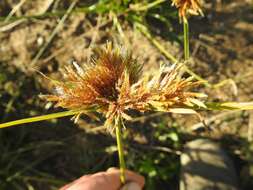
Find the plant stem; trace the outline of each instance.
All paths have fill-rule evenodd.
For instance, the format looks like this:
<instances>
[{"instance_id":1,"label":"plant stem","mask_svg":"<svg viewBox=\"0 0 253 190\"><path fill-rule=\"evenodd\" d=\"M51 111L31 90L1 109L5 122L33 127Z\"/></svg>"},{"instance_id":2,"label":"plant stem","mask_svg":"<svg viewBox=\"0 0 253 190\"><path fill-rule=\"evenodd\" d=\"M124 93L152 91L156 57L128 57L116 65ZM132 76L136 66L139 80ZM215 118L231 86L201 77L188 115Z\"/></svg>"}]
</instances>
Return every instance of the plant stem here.
<instances>
[{"instance_id":1,"label":"plant stem","mask_svg":"<svg viewBox=\"0 0 253 190\"><path fill-rule=\"evenodd\" d=\"M126 181L125 176L125 171L126 167L124 158L124 154L122 138L121 130L122 126L121 119L117 119L116 126L116 132L117 146L119 159L120 169L120 179L122 184L125 184Z\"/></svg>"},{"instance_id":2,"label":"plant stem","mask_svg":"<svg viewBox=\"0 0 253 190\"><path fill-rule=\"evenodd\" d=\"M78 1L79 0L74 0L68 9L65 14L61 19L51 34L46 42L38 52L31 62L30 64L31 66L35 66L40 57L42 56L44 52L47 48L48 46L54 38L58 32L62 29L64 23L74 8Z\"/></svg>"},{"instance_id":3,"label":"plant stem","mask_svg":"<svg viewBox=\"0 0 253 190\"><path fill-rule=\"evenodd\" d=\"M179 61L163 47L151 34L148 30L146 26L142 24L136 23L137 29L149 40L150 40L153 45L166 56L166 58L174 63L176 63Z\"/></svg>"},{"instance_id":4,"label":"plant stem","mask_svg":"<svg viewBox=\"0 0 253 190\"><path fill-rule=\"evenodd\" d=\"M146 5L134 8L133 8L129 10L140 11L145 11L153 7L162 3L166 1L167 0L157 0L153 2Z\"/></svg>"},{"instance_id":5,"label":"plant stem","mask_svg":"<svg viewBox=\"0 0 253 190\"><path fill-rule=\"evenodd\" d=\"M179 60L175 59L177 58L175 57L167 51L165 47L160 44L156 39L152 37L148 31L144 29L146 27L141 25L140 25L136 25L138 26L138 30L148 38L153 44L167 59L172 61L174 63L179 63ZM184 64L183 66L186 72L192 76L196 79L200 81L203 81L205 86L210 87L212 86L208 81L204 79L200 76L195 73L188 68L187 65Z\"/></svg>"},{"instance_id":6,"label":"plant stem","mask_svg":"<svg viewBox=\"0 0 253 190\"><path fill-rule=\"evenodd\" d=\"M190 53L189 48L189 25L187 21L183 21L184 33L184 52L185 60L186 62L189 58L189 51Z\"/></svg>"},{"instance_id":7,"label":"plant stem","mask_svg":"<svg viewBox=\"0 0 253 190\"><path fill-rule=\"evenodd\" d=\"M207 110L253 110L253 101L249 102L206 102L205 105L207 106Z\"/></svg>"},{"instance_id":8,"label":"plant stem","mask_svg":"<svg viewBox=\"0 0 253 190\"><path fill-rule=\"evenodd\" d=\"M80 110L72 110L68 111L61 112L45 115L33 117L17 120L0 124L0 129L3 128L9 127L22 124L36 122L46 120L57 118L69 116L74 115L80 113Z\"/></svg>"}]
</instances>

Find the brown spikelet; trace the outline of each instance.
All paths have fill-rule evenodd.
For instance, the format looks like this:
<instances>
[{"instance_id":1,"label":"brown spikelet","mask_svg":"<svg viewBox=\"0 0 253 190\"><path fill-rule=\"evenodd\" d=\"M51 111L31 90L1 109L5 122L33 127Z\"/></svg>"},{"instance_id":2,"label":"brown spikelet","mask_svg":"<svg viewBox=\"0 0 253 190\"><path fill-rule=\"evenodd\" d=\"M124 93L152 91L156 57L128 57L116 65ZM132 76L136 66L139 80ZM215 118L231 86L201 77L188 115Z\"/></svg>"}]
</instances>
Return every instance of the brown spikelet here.
<instances>
[{"instance_id":1,"label":"brown spikelet","mask_svg":"<svg viewBox=\"0 0 253 190\"><path fill-rule=\"evenodd\" d=\"M179 10L179 16L182 21L187 22L188 15L203 15L203 13L201 9L201 5L200 0L172 0L172 5L175 5Z\"/></svg>"},{"instance_id":2,"label":"brown spikelet","mask_svg":"<svg viewBox=\"0 0 253 190\"><path fill-rule=\"evenodd\" d=\"M112 49L112 46L109 42L106 47L102 48L97 48L93 57L93 61L87 65L85 70L77 65L72 66L65 69L65 81L60 83L60 85L57 83L55 95L46 95L47 100L57 102L57 106L59 106L70 109L84 107L88 107L92 105L98 104L102 104L108 101L116 100L118 96L117 86L119 82L123 77L123 72L128 71L130 83L137 81L141 70L141 66L137 64L136 60L132 58L131 53L127 52L122 53L124 50L119 47L119 48Z\"/></svg>"},{"instance_id":3,"label":"brown spikelet","mask_svg":"<svg viewBox=\"0 0 253 190\"><path fill-rule=\"evenodd\" d=\"M197 99L200 97L204 97L204 94L191 92L189 91L191 88L200 84L200 82L195 82L190 78L186 79L178 78L178 70L182 67L173 65L173 67L167 67L163 68L154 76L149 80L143 79L143 81L139 81L139 85L131 86L130 95L124 99L128 98L128 103L127 107L132 109L136 109L140 111L144 111L151 110L171 112L171 108L184 108L188 107L189 108L195 105L200 106L205 106L202 102Z\"/></svg>"},{"instance_id":4,"label":"brown spikelet","mask_svg":"<svg viewBox=\"0 0 253 190\"><path fill-rule=\"evenodd\" d=\"M192 87L199 85L200 82L195 82L190 78L183 79L178 76L181 66L163 66L160 71L151 76L144 77L140 77L142 67L132 56L129 52L120 47L112 48L112 44L108 43L104 48L97 48L91 62L84 69L74 63L74 67L67 67L64 72L65 78L64 82L55 82L56 94L43 96L49 101L55 102L57 106L69 109L79 109L81 114L93 107L95 112L102 113L106 119L105 126L112 130L117 118L121 118L127 120L131 120L127 110L136 110L141 112L150 111L148 110L181 113L196 113L193 109L195 106L202 107L206 106L198 99L205 96L203 94L190 91ZM78 113L76 120L80 115Z\"/></svg>"}]
</instances>

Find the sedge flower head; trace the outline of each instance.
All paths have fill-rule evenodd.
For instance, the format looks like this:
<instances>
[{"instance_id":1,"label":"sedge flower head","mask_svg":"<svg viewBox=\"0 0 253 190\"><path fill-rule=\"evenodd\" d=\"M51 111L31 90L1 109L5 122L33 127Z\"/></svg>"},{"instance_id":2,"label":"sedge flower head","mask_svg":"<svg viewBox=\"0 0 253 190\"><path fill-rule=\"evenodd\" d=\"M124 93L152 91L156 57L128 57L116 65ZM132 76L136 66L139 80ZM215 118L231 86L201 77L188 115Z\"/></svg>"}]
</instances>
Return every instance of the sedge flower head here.
<instances>
[{"instance_id":1,"label":"sedge flower head","mask_svg":"<svg viewBox=\"0 0 253 190\"><path fill-rule=\"evenodd\" d=\"M179 16L182 21L187 22L187 19L189 15L203 15L203 13L201 9L201 5L200 0L172 0L172 5L176 6L179 10Z\"/></svg>"},{"instance_id":2,"label":"sedge flower head","mask_svg":"<svg viewBox=\"0 0 253 190\"><path fill-rule=\"evenodd\" d=\"M42 96L48 101L55 102L56 106L73 110L81 110L75 117L76 120L82 114L90 114L96 112L101 113L106 119L105 126L113 132L117 121L132 120L129 114L129 110L136 110L141 112L150 111L156 111L182 113L196 113L193 108L196 106L201 107L205 106L200 100L204 95L200 93L192 92L191 89L201 83L193 81L192 78L180 78L178 74L181 67L176 65L170 66L164 66L152 76L141 76L142 66L132 56L130 52L121 47L113 48L112 44L108 43L105 47L95 49L95 53L90 64L81 67L76 64L70 67L66 67L64 73L65 81L56 81L52 80L56 90L55 94Z\"/></svg>"}]
</instances>

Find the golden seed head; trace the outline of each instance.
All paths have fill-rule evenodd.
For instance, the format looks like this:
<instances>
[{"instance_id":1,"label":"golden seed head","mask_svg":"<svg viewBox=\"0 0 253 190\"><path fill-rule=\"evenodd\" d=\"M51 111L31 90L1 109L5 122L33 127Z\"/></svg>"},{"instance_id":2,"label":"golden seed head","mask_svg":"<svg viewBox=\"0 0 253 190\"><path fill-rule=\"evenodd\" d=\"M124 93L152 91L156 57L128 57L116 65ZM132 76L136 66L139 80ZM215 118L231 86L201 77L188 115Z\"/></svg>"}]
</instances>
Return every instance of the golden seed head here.
<instances>
[{"instance_id":1,"label":"golden seed head","mask_svg":"<svg viewBox=\"0 0 253 190\"><path fill-rule=\"evenodd\" d=\"M172 0L172 5L175 5L179 10L179 15L180 19L181 19L185 22L187 22L187 19L189 15L203 15L203 13L201 9L201 5L200 0Z\"/></svg>"},{"instance_id":2,"label":"golden seed head","mask_svg":"<svg viewBox=\"0 0 253 190\"><path fill-rule=\"evenodd\" d=\"M112 48L112 44L108 43L104 48L98 48L94 49L94 54L92 57L92 61L87 65L85 65L85 69L75 64L72 66L66 67L64 72L65 80L64 82L59 82L55 83L56 93L55 95L49 95L45 96L47 100L57 102L57 106L70 109L79 108L83 108L95 105L96 104L102 104L108 101L116 101L119 94L118 90L118 86L120 82L124 77L126 71L128 73L130 85L134 83L138 80L140 73L141 69L141 65L138 64L136 60L132 58L131 52L126 51L122 47Z\"/></svg>"},{"instance_id":3,"label":"golden seed head","mask_svg":"<svg viewBox=\"0 0 253 190\"><path fill-rule=\"evenodd\" d=\"M44 98L48 101L55 102L57 106L69 109L79 109L80 113L77 117L91 108L96 108L93 111L101 113L106 117L105 125L109 128L114 127L116 118L122 118L128 120L132 119L127 113L128 110L147 111L158 111L182 113L196 113L192 108L195 106L202 107L206 106L198 99L204 95L202 94L189 91L193 87L201 83L192 81L192 78L182 79L178 75L181 66L164 66L152 76L140 77L142 67L136 60L132 58L132 54L120 47L112 48L112 44L108 43L105 47L94 49L95 53L90 64L83 69L75 63L72 67L67 67L64 73L65 77L65 81L53 81L56 89L56 94L52 95L45 95Z\"/></svg>"}]
</instances>

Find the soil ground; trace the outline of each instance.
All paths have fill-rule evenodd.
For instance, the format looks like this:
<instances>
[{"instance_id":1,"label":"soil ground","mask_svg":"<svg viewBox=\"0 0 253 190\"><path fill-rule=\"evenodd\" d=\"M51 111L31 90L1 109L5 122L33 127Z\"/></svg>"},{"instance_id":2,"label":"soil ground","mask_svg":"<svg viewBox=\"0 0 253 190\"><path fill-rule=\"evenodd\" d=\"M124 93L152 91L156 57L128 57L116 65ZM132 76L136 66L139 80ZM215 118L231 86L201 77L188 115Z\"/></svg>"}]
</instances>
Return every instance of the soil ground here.
<instances>
[{"instance_id":1,"label":"soil ground","mask_svg":"<svg viewBox=\"0 0 253 190\"><path fill-rule=\"evenodd\" d=\"M91 15L78 12L70 15L63 25L63 29L59 31L37 59L38 53L48 41L59 21L59 17L31 18L25 18L0 23L0 65L1 73L0 77L2 93L0 111L3 116L1 121L5 121L49 112L54 110L52 105L44 103L36 97L40 93L46 93L52 89L47 80L34 70L39 70L50 77L60 79L59 70L75 61L80 64L89 61L92 46L103 44L108 40L124 43L134 50L134 56L138 57L144 64L144 72L153 72L158 68L159 63L167 60L162 54L146 37L124 21L122 25L123 33L119 33L112 25L110 16ZM203 78L214 84L212 88L201 87L201 91L209 95L208 101L249 101L253 99L253 6L249 1L236 0L232 1L206 1L204 6L205 18L190 18L191 45L192 59L190 67ZM177 125L182 138L182 142L203 136L219 140L229 151L236 163L238 174L241 180L241 186L245 189L252 187L250 181L250 168L252 168L252 148L249 142L252 138L252 125L253 112L228 111L230 112L214 112L202 113L211 129L209 134L195 117L189 116L182 116L174 115L170 117L162 115L155 117L146 116L142 117L136 123L130 124L130 136L133 140L128 143L134 147L132 151L138 151L139 147L145 152L146 147L158 145L154 139L155 131L151 125L164 122L166 126ZM67 145L58 151L62 153L44 159L37 168L49 173L53 172L57 178L70 180L88 171L90 172L104 169L112 163L117 163L113 148L113 139L105 134L105 130L95 127L102 124L90 122L87 117L79 121L80 130L76 128L66 119L45 124L50 125L44 129L41 124L37 130L31 129L32 134L28 133L24 142L37 142L48 140L58 141L63 139L66 144L72 143L79 148L73 149ZM14 16L40 15L54 9L52 1L41 1L37 0L24 3ZM163 34L162 28L153 29L154 38L172 54L178 58L182 57L182 46L176 41L169 41ZM0 15L2 19L6 17L17 2L13 0L5 0L0 2ZM61 3L57 1L60 8L66 10L69 6L68 1ZM165 184L175 188L178 184L169 182ZM180 24L175 24L175 31L181 31ZM42 149L43 155L48 153L50 148ZM87 1L76 6L81 6L92 3ZM97 151L93 152L94 147L102 146ZM16 134L12 129L7 133ZM97 138L101 140L102 144L98 143ZM83 167L82 171L78 171L79 167ZM164 187L164 181L159 184ZM78 160L72 156L79 156ZM131 131L136 129L138 133ZM174 174L176 180L178 174ZM137 129L132 128L135 124ZM67 149L68 153L63 153Z\"/></svg>"}]
</instances>

